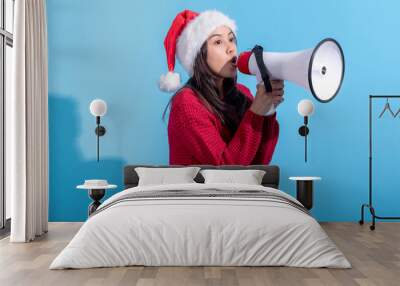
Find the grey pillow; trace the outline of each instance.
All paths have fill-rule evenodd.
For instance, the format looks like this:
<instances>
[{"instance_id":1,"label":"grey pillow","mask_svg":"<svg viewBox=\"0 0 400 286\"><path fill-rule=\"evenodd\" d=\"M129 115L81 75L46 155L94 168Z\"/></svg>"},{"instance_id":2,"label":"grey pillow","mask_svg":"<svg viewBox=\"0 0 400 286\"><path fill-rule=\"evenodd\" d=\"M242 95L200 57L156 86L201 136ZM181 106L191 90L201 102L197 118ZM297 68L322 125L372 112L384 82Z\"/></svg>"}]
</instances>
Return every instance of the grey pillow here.
<instances>
[{"instance_id":1,"label":"grey pillow","mask_svg":"<svg viewBox=\"0 0 400 286\"><path fill-rule=\"evenodd\" d=\"M243 184L260 185L262 184L262 180L266 172L262 170L253 170L255 169L247 170L226 170L208 169L204 169L199 172L204 178L206 184L209 183L232 183Z\"/></svg>"},{"instance_id":2,"label":"grey pillow","mask_svg":"<svg viewBox=\"0 0 400 286\"><path fill-rule=\"evenodd\" d=\"M168 168L146 167L136 167L135 170L139 177L138 186L153 185L173 184L196 183L194 179L197 175L201 167L178 167Z\"/></svg>"}]
</instances>

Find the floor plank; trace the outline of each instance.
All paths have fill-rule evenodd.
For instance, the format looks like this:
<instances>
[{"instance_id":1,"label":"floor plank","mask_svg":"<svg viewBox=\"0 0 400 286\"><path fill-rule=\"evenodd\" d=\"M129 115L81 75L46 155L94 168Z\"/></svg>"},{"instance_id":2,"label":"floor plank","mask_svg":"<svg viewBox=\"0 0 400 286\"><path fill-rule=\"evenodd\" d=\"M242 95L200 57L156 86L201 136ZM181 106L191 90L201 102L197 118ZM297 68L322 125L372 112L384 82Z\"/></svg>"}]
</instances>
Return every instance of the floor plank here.
<instances>
[{"instance_id":1,"label":"floor plank","mask_svg":"<svg viewBox=\"0 0 400 286\"><path fill-rule=\"evenodd\" d=\"M312 286L316 285L381 286L400 285L400 223L394 222L378 222L375 231L370 231L368 225L361 226L356 223L320 223L329 236L344 253L352 265L353 269L315 269L288 267L145 267L141 266L133 267L100 268L96 269L50 271L48 267L52 261L66 245L80 228L83 223L49 223L49 232L31 243L9 243L9 238L0 239L0 285L7 286L28 285L32 286L39 285L97 285L176 286L184 285L205 286L225 285L234 286L297 285Z\"/></svg>"}]
</instances>

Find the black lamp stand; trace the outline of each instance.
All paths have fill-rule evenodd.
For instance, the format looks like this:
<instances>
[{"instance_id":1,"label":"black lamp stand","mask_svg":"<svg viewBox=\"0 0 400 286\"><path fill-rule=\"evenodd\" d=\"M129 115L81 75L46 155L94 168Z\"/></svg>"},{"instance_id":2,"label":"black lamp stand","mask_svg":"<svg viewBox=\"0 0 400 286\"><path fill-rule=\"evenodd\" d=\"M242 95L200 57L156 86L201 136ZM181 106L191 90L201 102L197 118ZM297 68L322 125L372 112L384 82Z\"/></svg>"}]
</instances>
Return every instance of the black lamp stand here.
<instances>
[{"instance_id":1,"label":"black lamp stand","mask_svg":"<svg viewBox=\"0 0 400 286\"><path fill-rule=\"evenodd\" d=\"M304 125L300 127L298 131L301 136L305 137L305 162L307 162L307 136L309 133L309 128L307 127L308 123L308 116L304 116Z\"/></svg>"},{"instance_id":2,"label":"black lamp stand","mask_svg":"<svg viewBox=\"0 0 400 286\"><path fill-rule=\"evenodd\" d=\"M95 134L97 135L97 162L99 162L99 137L104 135L106 132L106 131L105 127L100 125L100 116L96 116L96 122L97 126L95 130Z\"/></svg>"}]
</instances>

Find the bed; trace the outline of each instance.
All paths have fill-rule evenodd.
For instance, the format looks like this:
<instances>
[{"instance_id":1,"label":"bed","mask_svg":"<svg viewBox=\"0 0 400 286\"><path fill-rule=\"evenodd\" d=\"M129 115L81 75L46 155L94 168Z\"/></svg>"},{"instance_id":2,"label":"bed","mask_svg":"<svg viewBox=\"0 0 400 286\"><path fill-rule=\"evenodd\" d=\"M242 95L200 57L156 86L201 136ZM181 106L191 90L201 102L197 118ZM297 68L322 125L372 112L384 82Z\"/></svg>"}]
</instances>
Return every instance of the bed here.
<instances>
[{"instance_id":1,"label":"bed","mask_svg":"<svg viewBox=\"0 0 400 286\"><path fill-rule=\"evenodd\" d=\"M262 165L243 166L229 165L224 166L194 165L202 169L247 170L265 170L261 185L204 183L204 179L199 172L194 179L195 183L177 184L163 184L148 186L138 186L139 177L135 170L136 167L176 168L181 166L171 166L129 165L124 168L124 190L107 199L99 208L83 225L71 241L52 262L49 269L112 267L136 265L153 266L271 266L351 268L350 263L304 206L294 198L279 189L279 167Z\"/></svg>"}]
</instances>

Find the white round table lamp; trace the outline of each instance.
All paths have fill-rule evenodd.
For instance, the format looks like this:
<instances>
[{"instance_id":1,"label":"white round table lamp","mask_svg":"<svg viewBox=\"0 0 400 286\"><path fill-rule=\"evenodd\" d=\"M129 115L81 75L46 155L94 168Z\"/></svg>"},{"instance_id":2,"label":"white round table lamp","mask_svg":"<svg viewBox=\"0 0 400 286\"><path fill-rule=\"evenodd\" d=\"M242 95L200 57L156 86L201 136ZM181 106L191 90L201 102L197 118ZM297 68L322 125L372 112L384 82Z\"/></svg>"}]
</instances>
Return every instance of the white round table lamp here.
<instances>
[{"instance_id":1,"label":"white round table lamp","mask_svg":"<svg viewBox=\"0 0 400 286\"><path fill-rule=\"evenodd\" d=\"M306 116L312 115L314 110L314 106L311 100L307 99L302 99L298 104L298 113L303 116L305 117Z\"/></svg>"},{"instance_id":2,"label":"white round table lamp","mask_svg":"<svg viewBox=\"0 0 400 286\"><path fill-rule=\"evenodd\" d=\"M94 99L90 104L90 111L93 116L100 116L100 117L105 115L107 111L107 105L105 101L100 99Z\"/></svg>"}]
</instances>

